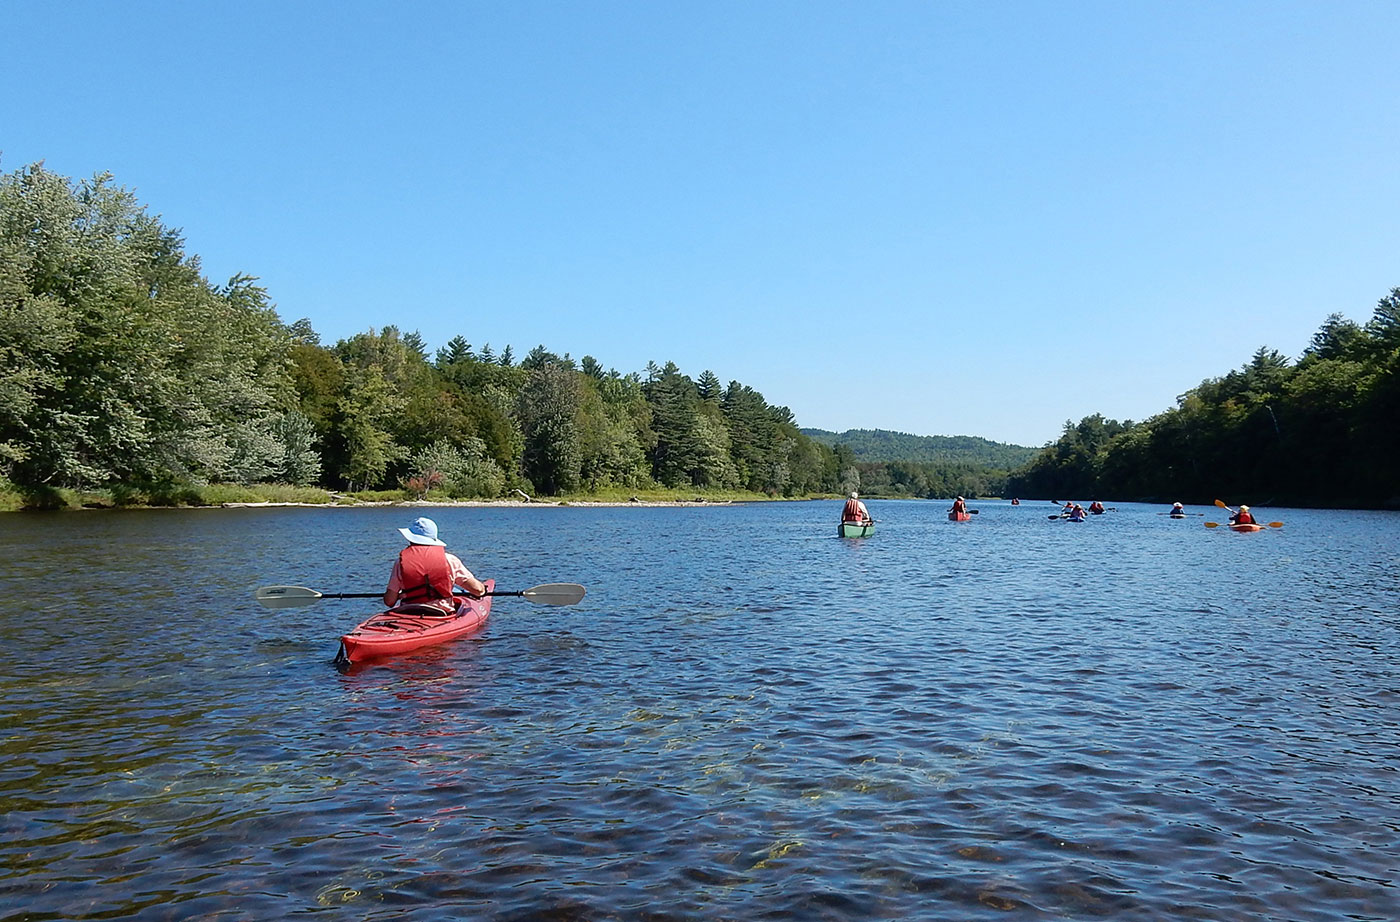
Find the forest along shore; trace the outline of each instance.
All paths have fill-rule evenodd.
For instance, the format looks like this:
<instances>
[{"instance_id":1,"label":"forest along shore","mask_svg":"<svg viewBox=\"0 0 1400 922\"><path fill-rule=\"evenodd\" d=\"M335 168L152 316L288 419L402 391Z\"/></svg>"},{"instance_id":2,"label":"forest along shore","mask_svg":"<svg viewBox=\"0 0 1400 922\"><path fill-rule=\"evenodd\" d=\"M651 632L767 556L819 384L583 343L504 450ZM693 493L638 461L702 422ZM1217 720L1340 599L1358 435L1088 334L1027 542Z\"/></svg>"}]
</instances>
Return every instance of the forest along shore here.
<instances>
[{"instance_id":1,"label":"forest along shore","mask_svg":"<svg viewBox=\"0 0 1400 922\"><path fill-rule=\"evenodd\" d=\"M736 501L723 500L707 501L702 499L662 501L637 499L625 501L567 500L549 501L497 500L449 500L369 501L318 503L284 502L263 501L259 502L227 502L216 506L188 508L250 508L273 507L345 508L360 508L378 506L411 507L523 507L556 508L562 506L601 507L690 507L739 505Z\"/></svg>"}]
</instances>

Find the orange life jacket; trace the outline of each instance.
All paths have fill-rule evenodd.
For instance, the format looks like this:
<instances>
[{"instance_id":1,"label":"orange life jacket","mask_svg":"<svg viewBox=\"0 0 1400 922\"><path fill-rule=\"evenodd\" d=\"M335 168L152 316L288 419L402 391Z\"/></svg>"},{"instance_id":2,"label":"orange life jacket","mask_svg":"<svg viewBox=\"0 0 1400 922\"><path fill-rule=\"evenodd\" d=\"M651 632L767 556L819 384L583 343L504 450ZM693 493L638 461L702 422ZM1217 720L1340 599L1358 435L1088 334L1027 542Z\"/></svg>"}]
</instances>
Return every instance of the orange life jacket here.
<instances>
[{"instance_id":1,"label":"orange life jacket","mask_svg":"<svg viewBox=\"0 0 1400 922\"><path fill-rule=\"evenodd\" d=\"M864 517L858 500L848 498L843 509L842 518L843 521L862 521Z\"/></svg>"},{"instance_id":2,"label":"orange life jacket","mask_svg":"<svg viewBox=\"0 0 1400 922\"><path fill-rule=\"evenodd\" d=\"M1234 519L1233 524L1257 524L1251 513L1245 512L1238 512Z\"/></svg>"},{"instance_id":3,"label":"orange life jacket","mask_svg":"<svg viewBox=\"0 0 1400 922\"><path fill-rule=\"evenodd\" d=\"M447 561L445 548L437 545L409 545L399 555L401 589L398 604L421 603L451 598L453 594L453 581L451 568Z\"/></svg>"}]
</instances>

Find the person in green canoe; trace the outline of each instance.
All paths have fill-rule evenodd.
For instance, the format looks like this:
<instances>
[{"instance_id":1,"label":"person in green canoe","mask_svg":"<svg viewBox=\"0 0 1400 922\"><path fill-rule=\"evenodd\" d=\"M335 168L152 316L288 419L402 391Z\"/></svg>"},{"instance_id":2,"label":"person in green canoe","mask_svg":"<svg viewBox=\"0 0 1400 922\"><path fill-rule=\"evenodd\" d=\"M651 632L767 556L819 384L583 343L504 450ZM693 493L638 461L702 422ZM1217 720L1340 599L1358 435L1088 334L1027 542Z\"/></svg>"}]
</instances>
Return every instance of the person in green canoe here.
<instances>
[{"instance_id":1,"label":"person in green canoe","mask_svg":"<svg viewBox=\"0 0 1400 922\"><path fill-rule=\"evenodd\" d=\"M438 529L435 521L421 516L405 528L398 529L408 543L395 562L383 599L385 605L391 608L406 604L426 604L442 609L446 615L456 611L456 602L453 597L454 587L461 587L474 597L481 597L486 591L485 585L468 570L459 558L445 551L445 543L438 538Z\"/></svg>"}]
</instances>

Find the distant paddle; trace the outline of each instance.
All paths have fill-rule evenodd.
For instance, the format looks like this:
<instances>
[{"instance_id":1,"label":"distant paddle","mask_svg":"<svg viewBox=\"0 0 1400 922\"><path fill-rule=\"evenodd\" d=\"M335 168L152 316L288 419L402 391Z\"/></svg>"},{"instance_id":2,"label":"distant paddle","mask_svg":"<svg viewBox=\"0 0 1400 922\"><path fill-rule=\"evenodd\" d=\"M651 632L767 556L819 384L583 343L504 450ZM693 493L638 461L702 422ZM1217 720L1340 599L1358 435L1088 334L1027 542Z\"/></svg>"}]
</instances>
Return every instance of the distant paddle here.
<instances>
[{"instance_id":1,"label":"distant paddle","mask_svg":"<svg viewBox=\"0 0 1400 922\"><path fill-rule=\"evenodd\" d=\"M265 586L255 591L253 598L265 607L275 609L307 606L323 599L356 599L383 598L383 592L367 593L323 593L310 588L295 586ZM556 605L572 605L582 600L586 590L582 585L567 583L550 583L538 585L522 591L493 591L485 594L494 597L520 597L537 604Z\"/></svg>"}]
</instances>

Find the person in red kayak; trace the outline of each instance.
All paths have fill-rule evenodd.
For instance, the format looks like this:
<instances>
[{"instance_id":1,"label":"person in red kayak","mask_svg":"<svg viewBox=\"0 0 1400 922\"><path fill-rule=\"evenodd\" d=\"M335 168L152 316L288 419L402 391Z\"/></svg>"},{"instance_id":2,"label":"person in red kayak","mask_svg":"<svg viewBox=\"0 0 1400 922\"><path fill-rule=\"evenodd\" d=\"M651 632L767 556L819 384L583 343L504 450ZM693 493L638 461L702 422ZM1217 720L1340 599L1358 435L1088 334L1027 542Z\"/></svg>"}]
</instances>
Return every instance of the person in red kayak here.
<instances>
[{"instance_id":1,"label":"person in red kayak","mask_svg":"<svg viewBox=\"0 0 1400 922\"><path fill-rule=\"evenodd\" d=\"M1229 524L1234 525L1238 525L1257 524L1247 505L1241 505L1238 511L1230 516Z\"/></svg>"},{"instance_id":2,"label":"person in red kayak","mask_svg":"<svg viewBox=\"0 0 1400 922\"><path fill-rule=\"evenodd\" d=\"M465 566L459 558L445 551L445 543L438 539L438 529L434 521L421 516L399 531L408 542L408 546L401 551L395 563L383 599L385 605L391 607L413 603L433 605L449 614L457 610L453 595L454 586L463 588L474 597L481 597L487 589Z\"/></svg>"},{"instance_id":3,"label":"person in red kayak","mask_svg":"<svg viewBox=\"0 0 1400 922\"><path fill-rule=\"evenodd\" d=\"M1088 508L1089 513L1094 514L1103 514L1106 510L1102 503L1096 500L1093 500Z\"/></svg>"},{"instance_id":4,"label":"person in red kayak","mask_svg":"<svg viewBox=\"0 0 1400 922\"><path fill-rule=\"evenodd\" d=\"M967 510L965 501L963 496L957 496L954 501L949 511L952 515L962 515L967 514Z\"/></svg>"},{"instance_id":5,"label":"person in red kayak","mask_svg":"<svg viewBox=\"0 0 1400 922\"><path fill-rule=\"evenodd\" d=\"M858 498L858 492L852 491L845 503L842 514L842 523L870 524L872 520L865 506Z\"/></svg>"}]
</instances>

